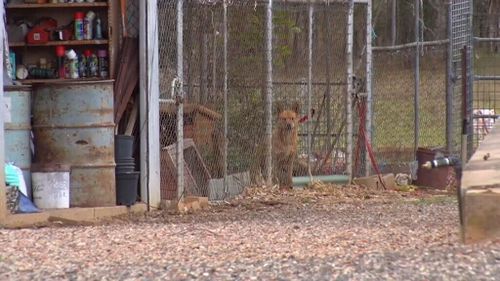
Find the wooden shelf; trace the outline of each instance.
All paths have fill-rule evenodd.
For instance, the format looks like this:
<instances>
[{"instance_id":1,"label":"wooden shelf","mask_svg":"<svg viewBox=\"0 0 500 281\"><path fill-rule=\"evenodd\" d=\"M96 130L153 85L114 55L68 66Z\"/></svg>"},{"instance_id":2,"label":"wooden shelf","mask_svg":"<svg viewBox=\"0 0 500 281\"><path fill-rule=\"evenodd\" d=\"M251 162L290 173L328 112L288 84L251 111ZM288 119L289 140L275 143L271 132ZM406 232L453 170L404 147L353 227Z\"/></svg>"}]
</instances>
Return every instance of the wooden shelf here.
<instances>
[{"instance_id":1,"label":"wooden shelf","mask_svg":"<svg viewBox=\"0 0 500 281\"><path fill-rule=\"evenodd\" d=\"M50 41L46 43L34 44L28 44L25 42L9 42L9 47L22 47L43 46L54 46L65 45L69 46L88 45L104 45L108 44L109 41L105 39L101 40L81 40L59 41Z\"/></svg>"},{"instance_id":2,"label":"wooden shelf","mask_svg":"<svg viewBox=\"0 0 500 281\"><path fill-rule=\"evenodd\" d=\"M15 81L19 82L23 84L34 84L53 83L72 83L79 82L100 81L106 81L110 79L94 78L87 78L71 79L67 78L69 79L26 79L22 80L16 79Z\"/></svg>"},{"instance_id":3,"label":"wooden shelf","mask_svg":"<svg viewBox=\"0 0 500 281\"><path fill-rule=\"evenodd\" d=\"M94 2L92 3L84 2L82 3L57 3L35 4L28 4L22 3L16 4L18 3L7 4L6 8L9 9L28 9L49 8L83 8L87 7L91 8L102 7L107 7L109 3L105 2Z\"/></svg>"}]
</instances>

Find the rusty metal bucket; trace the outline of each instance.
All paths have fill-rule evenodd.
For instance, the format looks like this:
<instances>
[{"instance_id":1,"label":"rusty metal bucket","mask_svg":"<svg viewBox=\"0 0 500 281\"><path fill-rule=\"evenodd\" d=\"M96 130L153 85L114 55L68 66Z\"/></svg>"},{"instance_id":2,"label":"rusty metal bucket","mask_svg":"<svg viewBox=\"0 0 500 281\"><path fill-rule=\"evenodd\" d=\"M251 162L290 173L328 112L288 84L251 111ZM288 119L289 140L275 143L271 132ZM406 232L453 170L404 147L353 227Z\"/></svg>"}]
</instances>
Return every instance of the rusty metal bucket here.
<instances>
[{"instance_id":1,"label":"rusty metal bucket","mask_svg":"<svg viewBox=\"0 0 500 281\"><path fill-rule=\"evenodd\" d=\"M31 173L30 171L32 159L31 144L31 86L4 86L4 100L8 108L7 112L4 116L8 119L5 122L5 158L6 162L12 162L22 170L28 193L27 196L31 198Z\"/></svg>"},{"instance_id":2,"label":"rusty metal bucket","mask_svg":"<svg viewBox=\"0 0 500 281\"><path fill-rule=\"evenodd\" d=\"M57 163L71 166L70 191L70 207L82 207L111 206L116 205L114 146L114 132L113 81L103 81L60 83L37 85L34 90L33 119L33 128L35 139L35 163Z\"/></svg>"}]
</instances>

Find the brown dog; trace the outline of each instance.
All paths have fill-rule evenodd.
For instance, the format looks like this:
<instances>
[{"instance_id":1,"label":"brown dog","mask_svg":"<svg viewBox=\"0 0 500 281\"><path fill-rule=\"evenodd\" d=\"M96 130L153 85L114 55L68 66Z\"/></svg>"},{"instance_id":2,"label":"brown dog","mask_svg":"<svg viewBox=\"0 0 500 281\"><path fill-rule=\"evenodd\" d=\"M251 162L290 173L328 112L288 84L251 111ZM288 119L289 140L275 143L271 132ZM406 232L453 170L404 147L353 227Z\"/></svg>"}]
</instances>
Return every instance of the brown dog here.
<instances>
[{"instance_id":1,"label":"brown dog","mask_svg":"<svg viewBox=\"0 0 500 281\"><path fill-rule=\"evenodd\" d=\"M296 160L298 143L299 107L300 109L299 103L295 102L291 108L287 109L281 104L277 104L277 122L273 131L273 140L272 144L273 160L273 176L274 182L278 184L282 188L292 188L292 182L294 161ZM257 164L252 170L252 177L255 184L257 173L261 180L265 170L265 146L261 144L258 149Z\"/></svg>"}]
</instances>

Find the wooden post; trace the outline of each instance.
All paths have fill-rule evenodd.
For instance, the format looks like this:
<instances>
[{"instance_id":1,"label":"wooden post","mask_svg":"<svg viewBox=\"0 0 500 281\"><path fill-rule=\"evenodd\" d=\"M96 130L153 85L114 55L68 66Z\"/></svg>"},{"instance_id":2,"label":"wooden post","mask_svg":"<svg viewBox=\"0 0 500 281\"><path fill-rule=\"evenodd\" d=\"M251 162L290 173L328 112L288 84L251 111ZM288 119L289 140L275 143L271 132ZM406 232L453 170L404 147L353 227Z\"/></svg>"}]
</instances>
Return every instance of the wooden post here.
<instances>
[{"instance_id":1,"label":"wooden post","mask_svg":"<svg viewBox=\"0 0 500 281\"><path fill-rule=\"evenodd\" d=\"M4 95L3 86L0 89L0 94L2 106L0 106L1 110L0 111L0 163L3 164L0 170L0 222L2 222L6 217L8 213L6 201L5 168L4 170L5 161L4 128L3 111L5 108L3 105L3 99ZM0 80L2 86L3 84L4 58L3 56L0 56ZM0 38L0 42L4 42L5 33L6 31L5 27L5 23L3 20L1 21ZM3 0L0 5L0 10L3 18L5 13L4 4ZM4 55L4 44L0 44L0 53Z\"/></svg>"},{"instance_id":2,"label":"wooden post","mask_svg":"<svg viewBox=\"0 0 500 281\"><path fill-rule=\"evenodd\" d=\"M149 207L158 208L161 200L160 183L160 154L159 131L159 73L157 13L157 0L151 0L149 1L140 1L140 57L140 124L146 124L145 127L140 126L141 147L140 159L141 167L141 198L146 201Z\"/></svg>"}]
</instances>

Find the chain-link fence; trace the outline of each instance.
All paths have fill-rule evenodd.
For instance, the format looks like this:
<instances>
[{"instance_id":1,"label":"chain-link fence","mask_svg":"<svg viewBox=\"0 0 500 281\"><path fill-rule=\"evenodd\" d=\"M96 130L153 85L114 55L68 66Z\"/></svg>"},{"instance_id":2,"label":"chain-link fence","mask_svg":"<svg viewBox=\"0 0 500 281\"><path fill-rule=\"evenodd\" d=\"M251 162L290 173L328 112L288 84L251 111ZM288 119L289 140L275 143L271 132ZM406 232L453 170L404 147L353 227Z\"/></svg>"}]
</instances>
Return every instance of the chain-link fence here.
<instances>
[{"instance_id":1,"label":"chain-link fence","mask_svg":"<svg viewBox=\"0 0 500 281\"><path fill-rule=\"evenodd\" d=\"M472 0L452 0L437 8L426 1L415 1L408 11L400 9L400 13L406 13L406 20L413 19L414 26L406 29L407 33L404 39L408 40L399 45L374 47L374 112L373 139L376 150L377 160L380 164L382 172L411 173L416 177L417 161L417 151L421 148L439 150L460 157L463 118L463 98L462 69L463 63L462 50L465 45L470 51ZM434 7L437 14L429 16L430 7ZM448 18L448 28L442 28L443 20ZM472 96L470 88L466 90L469 103ZM472 69L467 69L467 79L471 77ZM470 68L471 63L469 55L467 64ZM470 104L466 109L470 112ZM432 38L431 42L425 38ZM471 145L471 138L467 143Z\"/></svg>"},{"instance_id":2,"label":"chain-link fence","mask_svg":"<svg viewBox=\"0 0 500 281\"><path fill-rule=\"evenodd\" d=\"M228 1L226 8L223 1L158 1L160 56L160 88L163 101L161 108L162 181L163 197L167 199L177 197L175 179L182 171L185 175L185 194L206 194L218 189L215 197L222 198L228 194L227 186L259 184L267 177L269 160L276 160L277 152L295 146L282 142L283 138L271 137L270 128L279 129L280 120L279 107L293 109L295 103L300 105L293 117L299 120L293 171L294 180L311 175L332 175L352 177L374 172L367 163L369 153L361 135L370 133L377 163L382 172L416 173L416 153L419 147L439 148L459 157L464 111L472 115L472 58L470 50L472 1L468 0L451 0L429 9L427 1L397 4L406 21L392 20L392 40L380 39L377 34L388 26L375 27L369 37L367 31L372 29L366 4L349 5L357 1L331 1L308 3L276 1L270 6L268 1ZM181 131L187 148L183 149L185 155L192 154L184 169L176 170L176 142ZM184 100L173 100L171 84L175 78L182 80ZM468 48L466 83L462 84L463 46ZM374 47L373 52L373 68L371 68L371 39L382 44L392 41L393 45ZM374 7L374 22L381 22L380 4ZM465 92L470 104L463 108L462 101ZM178 108L183 108L182 121L178 122ZM274 166L274 175L287 169ZM271 29L267 18L270 13L273 17ZM370 82L369 69L373 74L373 87ZM486 86L476 81L475 89ZM181 10L183 22L177 22ZM468 133L475 128L471 122ZM177 9L177 3L182 3L182 9ZM178 132L180 122L185 127ZM475 109L482 103L475 101ZM463 85L470 87L463 92ZM352 76L353 84L347 83Z\"/></svg>"},{"instance_id":3,"label":"chain-link fence","mask_svg":"<svg viewBox=\"0 0 500 281\"><path fill-rule=\"evenodd\" d=\"M480 9L474 16L474 77L473 91L474 95L473 104L473 121L474 147L477 147L492 128L497 118L500 111L500 95L497 93L500 88L500 60L498 55L500 48L500 35L499 14L493 13L487 13Z\"/></svg>"},{"instance_id":4,"label":"chain-link fence","mask_svg":"<svg viewBox=\"0 0 500 281\"><path fill-rule=\"evenodd\" d=\"M160 121L162 199L172 199L178 196L176 182L179 175L176 165L176 145L178 138L178 108L182 101L185 167L184 172L184 195L207 195L213 199L221 199L243 186L263 184L267 176L269 159L271 154L274 183L279 183L280 173L292 174L295 180L312 175L326 175L346 181L351 173L348 169L349 156L348 143L355 143L359 121L351 125L347 113L347 83L349 75L355 75L363 85L366 78L367 49L366 36L367 4L357 5L354 13L352 46L347 45L349 1L326 1L309 5L305 0L303 4L277 1L270 7L268 1L228 1L225 9L223 1L194 1L158 1L160 67L161 117ZM171 99L172 81L176 78L182 80L183 101ZM348 73L347 51L350 47L353 54L352 73ZM182 33L179 29L177 4L182 3ZM272 13L272 29L269 28L268 13ZM182 39L181 50L175 47L181 35ZM272 147L269 142L270 128L273 128ZM346 133L348 128L353 129L352 140ZM294 157L282 160L284 154ZM357 121L358 117L355 113L351 120ZM179 65L183 72L179 78ZM268 62L272 53L272 65ZM361 173L363 164L358 166ZM181 56L182 64L177 63Z\"/></svg>"}]
</instances>

